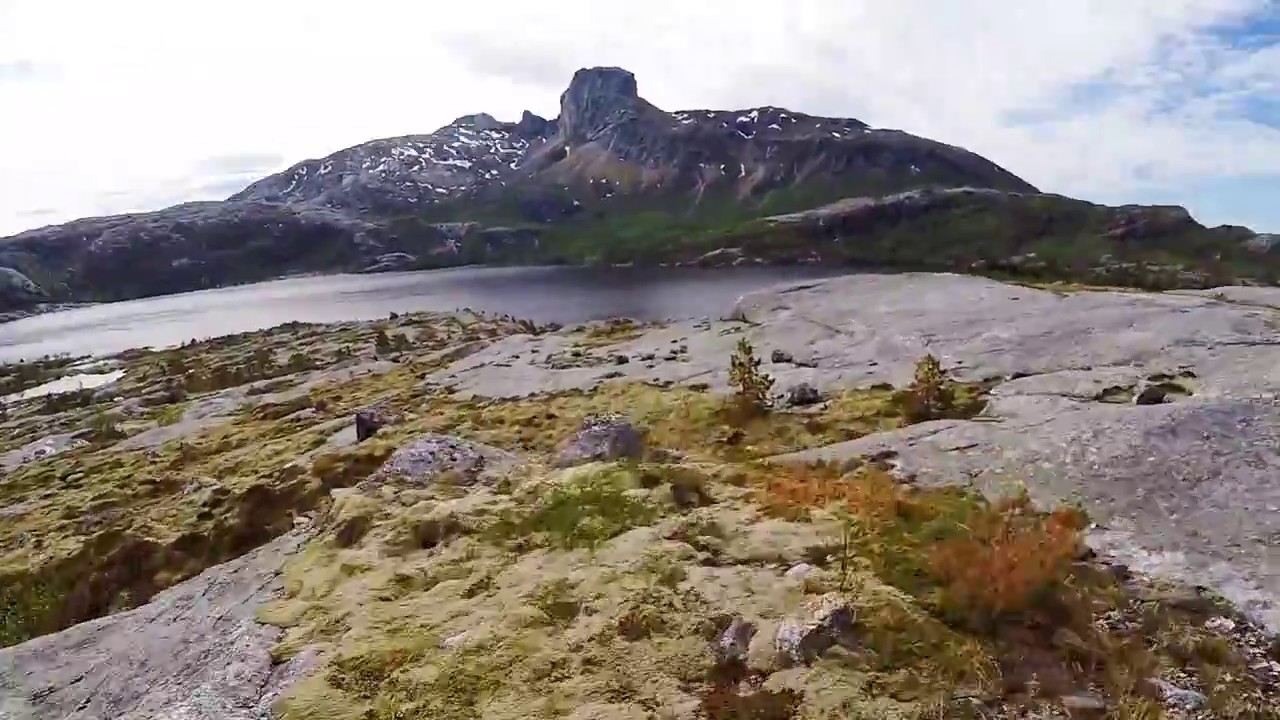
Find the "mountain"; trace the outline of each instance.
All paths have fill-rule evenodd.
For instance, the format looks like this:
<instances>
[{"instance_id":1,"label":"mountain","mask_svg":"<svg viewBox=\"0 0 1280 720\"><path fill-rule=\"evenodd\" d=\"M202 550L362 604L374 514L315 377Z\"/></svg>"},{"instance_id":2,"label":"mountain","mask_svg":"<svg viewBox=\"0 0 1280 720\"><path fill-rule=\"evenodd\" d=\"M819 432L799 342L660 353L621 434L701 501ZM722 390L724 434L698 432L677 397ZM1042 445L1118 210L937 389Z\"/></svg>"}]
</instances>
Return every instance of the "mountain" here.
<instances>
[{"instance_id":1,"label":"mountain","mask_svg":"<svg viewBox=\"0 0 1280 720\"><path fill-rule=\"evenodd\" d=\"M565 262L618 263L865 262L917 267L1055 273L1117 264L1168 269L1175 284L1195 284L1253 266L1269 270L1277 259L1271 243L1243 228L1205 229L1179 208L1107 208L1044 193L1007 171L968 150L850 119L818 117L774 107L666 112L641 98L633 74L614 67L579 70L561 97L559 117L549 120L526 112L518 123L501 122L486 114L466 115L433 133L376 140L305 162L254 183L225 201L184 204L154 212L81 220L0 239L0 265L5 271L0 311L47 302L114 300L266 279L292 273L408 269L475 263Z\"/></svg>"}]
</instances>

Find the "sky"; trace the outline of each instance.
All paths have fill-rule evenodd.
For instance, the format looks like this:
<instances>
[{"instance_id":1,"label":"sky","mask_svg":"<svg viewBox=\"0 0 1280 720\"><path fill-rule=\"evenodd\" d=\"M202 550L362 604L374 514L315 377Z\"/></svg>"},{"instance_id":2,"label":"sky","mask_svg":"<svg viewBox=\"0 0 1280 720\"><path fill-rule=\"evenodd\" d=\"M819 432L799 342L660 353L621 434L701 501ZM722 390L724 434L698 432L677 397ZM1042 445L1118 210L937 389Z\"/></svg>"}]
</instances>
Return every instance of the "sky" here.
<instances>
[{"instance_id":1,"label":"sky","mask_svg":"<svg viewBox=\"0 0 1280 720\"><path fill-rule=\"evenodd\" d=\"M1263 232L1280 232L1280 0L741 0L651 0L633 4L592 0L449 2L417 0L227 0L208 2L154 0L0 0L0 235L85 216L154 209L189 200L225 198L265 174L375 138L432 131L459 116L481 111L514 121L524 108L554 118L560 93L577 67L616 64L636 73L641 95L667 110L775 105L809 113L857 118L875 127L896 128L974 150L1046 191L1109 203L1184 204L1204 224L1242 224Z\"/></svg>"}]
</instances>

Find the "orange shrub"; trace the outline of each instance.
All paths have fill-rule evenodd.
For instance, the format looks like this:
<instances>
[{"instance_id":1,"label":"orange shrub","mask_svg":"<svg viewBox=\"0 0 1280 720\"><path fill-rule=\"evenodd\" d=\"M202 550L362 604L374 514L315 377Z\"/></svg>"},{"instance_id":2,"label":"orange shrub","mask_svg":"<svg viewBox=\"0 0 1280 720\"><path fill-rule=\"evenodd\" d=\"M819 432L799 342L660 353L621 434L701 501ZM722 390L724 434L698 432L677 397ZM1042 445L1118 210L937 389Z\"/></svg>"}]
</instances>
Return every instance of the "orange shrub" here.
<instances>
[{"instance_id":1,"label":"orange shrub","mask_svg":"<svg viewBox=\"0 0 1280 720\"><path fill-rule=\"evenodd\" d=\"M945 613L978 627L987 627L1000 617L1030 609L1042 593L1060 584L1065 578L1079 547L1083 518L1077 510L1063 509L1047 515L1036 513L1025 496L998 505L972 520L965 536L945 541L934 548L930 557L931 570L942 584L942 604Z\"/></svg>"},{"instance_id":2,"label":"orange shrub","mask_svg":"<svg viewBox=\"0 0 1280 720\"><path fill-rule=\"evenodd\" d=\"M862 519L890 519L898 513L899 489L895 480L883 471L865 467L852 474L844 474L832 467L819 465L815 466L777 466L764 481L758 493L758 500L767 513L776 517L791 518L803 517L810 509L828 508L834 506Z\"/></svg>"}]
</instances>

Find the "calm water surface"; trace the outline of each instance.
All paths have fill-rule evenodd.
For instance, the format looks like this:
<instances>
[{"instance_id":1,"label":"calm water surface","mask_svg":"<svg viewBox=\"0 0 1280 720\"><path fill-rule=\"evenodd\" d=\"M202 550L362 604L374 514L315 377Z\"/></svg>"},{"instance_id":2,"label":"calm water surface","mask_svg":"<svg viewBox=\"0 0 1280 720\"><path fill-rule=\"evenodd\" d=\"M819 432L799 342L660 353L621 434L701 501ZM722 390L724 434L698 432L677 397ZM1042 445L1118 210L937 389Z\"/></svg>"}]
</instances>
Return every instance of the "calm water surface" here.
<instances>
[{"instance_id":1,"label":"calm water surface","mask_svg":"<svg viewBox=\"0 0 1280 720\"><path fill-rule=\"evenodd\" d=\"M51 354L105 354L142 346L163 347L187 341L271 327L288 321L321 322L380 318L394 312L427 310L446 311L464 307L546 322L574 323L623 315L642 320L680 319L716 315L727 311L741 294L776 284L839 274L846 271L808 267L715 269L463 268L424 272L299 278L88 307L33 317L0 325L0 361L32 359Z\"/></svg>"}]
</instances>

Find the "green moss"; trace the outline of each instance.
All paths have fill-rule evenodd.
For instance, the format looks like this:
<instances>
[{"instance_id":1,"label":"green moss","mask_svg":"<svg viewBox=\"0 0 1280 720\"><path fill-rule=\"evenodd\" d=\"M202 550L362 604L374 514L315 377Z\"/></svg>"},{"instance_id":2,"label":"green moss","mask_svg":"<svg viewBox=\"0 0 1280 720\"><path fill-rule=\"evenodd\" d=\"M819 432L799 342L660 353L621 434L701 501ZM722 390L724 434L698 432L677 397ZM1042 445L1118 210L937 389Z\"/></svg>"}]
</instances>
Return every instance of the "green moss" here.
<instances>
[{"instance_id":1,"label":"green moss","mask_svg":"<svg viewBox=\"0 0 1280 720\"><path fill-rule=\"evenodd\" d=\"M0 588L0 648L21 643L57 628L59 624L58 617L61 605L61 591L45 581L28 576L9 576L3 578Z\"/></svg>"},{"instance_id":2,"label":"green moss","mask_svg":"<svg viewBox=\"0 0 1280 720\"><path fill-rule=\"evenodd\" d=\"M633 469L622 465L609 465L574 474L567 480L548 489L527 511L499 522L490 530L494 536L507 539L532 536L560 548L592 548L632 528L649 523L657 516L657 510L645 500L635 497L631 491L635 486Z\"/></svg>"},{"instance_id":3,"label":"green moss","mask_svg":"<svg viewBox=\"0 0 1280 720\"><path fill-rule=\"evenodd\" d=\"M529 599L530 603L542 613L548 623L555 625L566 625L570 623L577 617L581 610L581 602L573 597L573 585L567 580L563 578L558 578L538 585Z\"/></svg>"},{"instance_id":4,"label":"green moss","mask_svg":"<svg viewBox=\"0 0 1280 720\"><path fill-rule=\"evenodd\" d=\"M0 363L0 396L5 396L21 392L54 380L66 374L68 368L82 358L67 356L54 356L31 361L11 363Z\"/></svg>"},{"instance_id":5,"label":"green moss","mask_svg":"<svg viewBox=\"0 0 1280 720\"><path fill-rule=\"evenodd\" d=\"M157 409L153 416L156 423L162 427L174 425L182 419L190 405L187 401L163 406Z\"/></svg>"}]
</instances>

